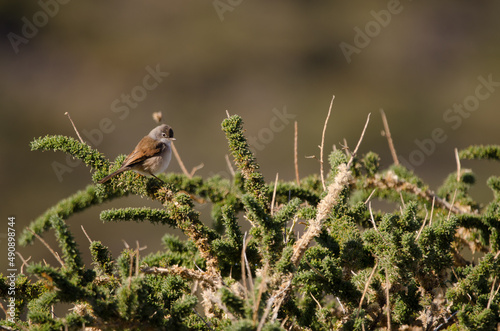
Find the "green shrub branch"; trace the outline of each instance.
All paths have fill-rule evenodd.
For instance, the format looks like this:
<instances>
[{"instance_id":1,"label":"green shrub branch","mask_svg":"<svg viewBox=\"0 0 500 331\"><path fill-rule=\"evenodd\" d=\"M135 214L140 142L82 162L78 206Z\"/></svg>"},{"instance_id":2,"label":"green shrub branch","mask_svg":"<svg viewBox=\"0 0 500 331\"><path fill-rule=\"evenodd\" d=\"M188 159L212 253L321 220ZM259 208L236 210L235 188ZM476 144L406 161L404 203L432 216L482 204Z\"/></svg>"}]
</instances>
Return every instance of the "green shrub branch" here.
<instances>
[{"instance_id":1,"label":"green shrub branch","mask_svg":"<svg viewBox=\"0 0 500 331\"><path fill-rule=\"evenodd\" d=\"M93 170L93 184L60 201L32 222L19 239L22 244L33 243L36 236L52 229L58 248L51 248L59 263L54 266L30 260L16 280L16 322L0 321L1 326L8 329L51 330L91 328L98 330L369 330L385 328L402 329L494 330L500 323L500 177L492 176L486 182L495 195L490 203L478 204L469 192L477 180L471 170L450 173L435 191L411 171L398 164L380 170L380 157L372 151L348 161L351 157L339 149L330 152L325 192L318 174L302 178L299 185L293 182L266 183L245 136L241 117L235 115L223 120L222 125L237 171L233 178L189 176L180 174L159 174L159 178L139 176L132 172L124 172L105 184L96 184L99 179L120 166L126 156L120 155L112 163L96 150L71 138L60 136L47 136L31 142L31 149L62 151L81 160ZM80 244L74 238L67 223L73 214L130 194L160 203L157 208L128 208L103 210L99 216L103 222L145 222L182 229L186 239L167 234L162 239L164 249L151 254L131 246L114 255L100 240L89 244L91 263L85 264ZM458 153L461 159L500 160L500 146L470 146ZM372 209L372 201L378 199L397 204L393 212ZM7 300L12 280L0 274L0 298ZM51 307L64 307L64 303L72 307L54 315ZM201 222L210 216L212 224Z\"/></svg>"}]
</instances>

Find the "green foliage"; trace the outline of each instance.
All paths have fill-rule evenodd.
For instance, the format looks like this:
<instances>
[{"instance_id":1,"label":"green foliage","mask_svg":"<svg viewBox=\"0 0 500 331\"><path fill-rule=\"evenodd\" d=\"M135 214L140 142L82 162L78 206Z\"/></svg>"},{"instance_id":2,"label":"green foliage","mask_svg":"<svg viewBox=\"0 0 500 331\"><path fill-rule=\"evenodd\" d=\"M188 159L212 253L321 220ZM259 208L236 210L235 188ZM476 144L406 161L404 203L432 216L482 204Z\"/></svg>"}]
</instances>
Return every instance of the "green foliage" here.
<instances>
[{"instance_id":1,"label":"green foliage","mask_svg":"<svg viewBox=\"0 0 500 331\"><path fill-rule=\"evenodd\" d=\"M455 329L492 330L500 324L500 177L490 177L487 182L495 198L485 206L477 204L468 192L476 180L471 170L449 174L436 194L412 172L398 164L380 170L380 157L372 152L351 158L350 153L337 149L329 155L330 168L324 181L317 175L311 175L296 182L266 183L244 134L242 118L233 115L221 123L238 171L231 180L215 176L208 178L178 174L159 175L160 179L136 176L133 172L126 172L104 184L93 184L56 204L33 222L21 237L21 244L33 243L40 234L53 229L57 244L58 266L31 262L17 278L14 283L5 275L0 275L0 297L7 300L13 283L16 289L16 323L1 320L0 325L11 328L37 330L80 329L84 326L102 330L362 330L385 328L389 318L392 328ZM181 229L185 236L164 235L162 250L144 255L140 248L126 248L114 257L100 241L92 241L89 247L92 263L86 267L80 249L66 223L74 214L126 195L137 195L160 203L162 208L128 208L103 210L99 217L105 222L144 222ZM97 151L71 138L59 136L48 136L32 141L32 149L62 151L82 160L92 168L94 182L121 165L125 156L119 156L112 165ZM461 158L500 160L500 146L473 146L459 153ZM398 204L393 212L373 210L370 202L376 198ZM470 262L463 253L468 249L481 252L482 258ZM72 309L54 316L51 308L69 304ZM200 219L200 212L210 214L213 223L207 226Z\"/></svg>"},{"instance_id":2,"label":"green foliage","mask_svg":"<svg viewBox=\"0 0 500 331\"><path fill-rule=\"evenodd\" d=\"M74 157L83 161L88 166L95 170L99 170L108 166L109 166L109 162L105 159L103 155L96 150L91 148L88 144L79 142L73 138L59 135L54 136L47 136L36 139L31 142L31 150L39 150L46 151L50 150L55 151L62 151Z\"/></svg>"},{"instance_id":3,"label":"green foliage","mask_svg":"<svg viewBox=\"0 0 500 331\"><path fill-rule=\"evenodd\" d=\"M488 145L484 146L480 145L478 146L471 146L464 150L460 151L459 156L462 159L482 159L495 160L500 161L500 146L496 145Z\"/></svg>"}]
</instances>

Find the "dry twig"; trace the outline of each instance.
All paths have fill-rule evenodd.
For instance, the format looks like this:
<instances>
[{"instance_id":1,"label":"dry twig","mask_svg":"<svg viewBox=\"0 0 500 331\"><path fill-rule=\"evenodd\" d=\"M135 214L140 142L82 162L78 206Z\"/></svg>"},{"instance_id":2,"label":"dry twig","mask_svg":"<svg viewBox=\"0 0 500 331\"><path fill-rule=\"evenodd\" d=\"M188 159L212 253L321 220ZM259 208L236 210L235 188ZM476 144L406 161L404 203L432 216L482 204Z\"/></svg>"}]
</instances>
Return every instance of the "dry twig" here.
<instances>
[{"instance_id":1,"label":"dry twig","mask_svg":"<svg viewBox=\"0 0 500 331\"><path fill-rule=\"evenodd\" d=\"M188 171L183 162L176 148L174 143L172 142L171 144L172 150L176 159L177 160L180 167L184 174L190 178L192 178L197 170L203 168L204 164L202 163L199 165L193 168L191 172L188 172Z\"/></svg>"},{"instance_id":2,"label":"dry twig","mask_svg":"<svg viewBox=\"0 0 500 331\"><path fill-rule=\"evenodd\" d=\"M362 295L358 309L357 315L356 318L360 317L359 316L360 310L361 310L364 299L365 296L367 292L373 276L378 266L378 261L377 259L375 265L373 268L370 274L366 283L365 282L365 287L363 292Z\"/></svg>"},{"instance_id":3,"label":"dry twig","mask_svg":"<svg viewBox=\"0 0 500 331\"><path fill-rule=\"evenodd\" d=\"M206 272L200 271L178 266L172 266L167 268L157 267L145 267L141 268L141 271L147 274L168 275L178 275L185 279L197 280L206 284L215 289L222 287L222 281L217 277L210 275Z\"/></svg>"},{"instance_id":4,"label":"dry twig","mask_svg":"<svg viewBox=\"0 0 500 331\"><path fill-rule=\"evenodd\" d=\"M386 282L386 296L387 320L387 330L390 331L391 331L391 325L390 298L390 287L389 274L387 268L385 268Z\"/></svg>"},{"instance_id":5,"label":"dry twig","mask_svg":"<svg viewBox=\"0 0 500 331\"><path fill-rule=\"evenodd\" d=\"M81 227L81 228L83 232L89 241L90 244L92 244L92 240L91 239L84 228L82 224Z\"/></svg>"},{"instance_id":6,"label":"dry twig","mask_svg":"<svg viewBox=\"0 0 500 331\"><path fill-rule=\"evenodd\" d=\"M225 155L225 161L226 159L227 166L230 172L232 177L236 176L235 175L235 173L234 169L231 164L230 159L228 154Z\"/></svg>"},{"instance_id":7,"label":"dry twig","mask_svg":"<svg viewBox=\"0 0 500 331\"><path fill-rule=\"evenodd\" d=\"M371 113L369 113L364 127L359 140L354 150L351 155L351 157L347 165L348 167L348 168L352 165L354 158L356 155L361 143L363 139L368 125L370 120L370 117Z\"/></svg>"},{"instance_id":8,"label":"dry twig","mask_svg":"<svg viewBox=\"0 0 500 331\"><path fill-rule=\"evenodd\" d=\"M69 119L79 139L82 144L84 144L85 143L81 136L80 136L79 132L76 127L69 114L69 112L65 112L65 114Z\"/></svg>"},{"instance_id":9,"label":"dry twig","mask_svg":"<svg viewBox=\"0 0 500 331\"><path fill-rule=\"evenodd\" d=\"M65 267L64 261L60 258L57 252L53 250L47 242L40 236L30 228L28 227L26 227L35 237L41 241L44 245L52 254L61 265L63 267Z\"/></svg>"},{"instance_id":10,"label":"dry twig","mask_svg":"<svg viewBox=\"0 0 500 331\"><path fill-rule=\"evenodd\" d=\"M322 134L322 138L320 148L320 166L321 164L320 171L321 179L324 191L326 188L324 176L323 161L324 143L325 135L327 126L331 112L334 99L335 99L335 95L333 95L329 109L324 125Z\"/></svg>"},{"instance_id":11,"label":"dry twig","mask_svg":"<svg viewBox=\"0 0 500 331\"><path fill-rule=\"evenodd\" d=\"M383 132L387 139L391 153L392 158L395 165L399 165L399 161L397 155L393 142L388 123L385 113L383 109L380 109L380 110L382 117L384 127L384 131Z\"/></svg>"},{"instance_id":12,"label":"dry twig","mask_svg":"<svg viewBox=\"0 0 500 331\"><path fill-rule=\"evenodd\" d=\"M298 163L298 123L299 122L295 121L294 126L295 130L294 137L294 158L295 172L296 182L299 187L300 185L300 181Z\"/></svg>"},{"instance_id":13,"label":"dry twig","mask_svg":"<svg viewBox=\"0 0 500 331\"><path fill-rule=\"evenodd\" d=\"M274 205L275 203L276 193L278 182L279 173L276 174L276 175L274 187L273 192L271 204L271 209L270 211L272 217L274 213Z\"/></svg>"}]
</instances>

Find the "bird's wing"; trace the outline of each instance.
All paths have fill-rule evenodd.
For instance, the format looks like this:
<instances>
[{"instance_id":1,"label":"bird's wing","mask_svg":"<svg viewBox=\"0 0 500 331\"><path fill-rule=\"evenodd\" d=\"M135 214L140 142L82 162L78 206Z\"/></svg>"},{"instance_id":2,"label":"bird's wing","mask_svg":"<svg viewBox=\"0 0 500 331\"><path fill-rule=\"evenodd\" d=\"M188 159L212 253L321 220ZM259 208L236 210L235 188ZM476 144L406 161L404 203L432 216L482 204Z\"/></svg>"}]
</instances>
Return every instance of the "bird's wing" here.
<instances>
[{"instance_id":1,"label":"bird's wing","mask_svg":"<svg viewBox=\"0 0 500 331\"><path fill-rule=\"evenodd\" d=\"M159 155L163 152L166 146L163 142L155 141L147 136L141 140L132 153L129 154L125 160L122 167L130 167L130 168L139 163L142 162L148 158Z\"/></svg>"}]
</instances>

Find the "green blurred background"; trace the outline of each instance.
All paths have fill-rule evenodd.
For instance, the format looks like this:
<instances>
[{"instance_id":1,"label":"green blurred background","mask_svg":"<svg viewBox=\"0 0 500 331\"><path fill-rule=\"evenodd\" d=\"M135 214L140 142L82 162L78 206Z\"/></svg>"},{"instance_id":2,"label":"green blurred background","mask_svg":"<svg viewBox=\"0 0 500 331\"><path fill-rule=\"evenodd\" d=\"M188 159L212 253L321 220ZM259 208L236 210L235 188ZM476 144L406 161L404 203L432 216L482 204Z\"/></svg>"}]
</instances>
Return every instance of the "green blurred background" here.
<instances>
[{"instance_id":1,"label":"green blurred background","mask_svg":"<svg viewBox=\"0 0 500 331\"><path fill-rule=\"evenodd\" d=\"M197 174L205 177L217 174L229 177L225 159L228 149L220 124L227 112L243 116L247 135L257 140L256 156L267 181L273 181L277 172L282 180L294 180L293 153L294 120L299 123L299 167L301 176L319 172L319 162L304 156L318 155L322 129L332 95L336 96L325 142L328 152L345 139L351 148L356 144L368 114L372 113L371 121L360 152L374 151L380 154L383 168L393 163L385 137L381 136L382 124L379 109L385 109L398 154L405 159L425 155L413 169L435 189L441 184L445 176L456 169L453 149L475 144L500 144L498 131L500 92L499 86L471 112L464 112L459 125L444 118L448 109L474 95L480 76L500 82L500 1L442 1L250 1L222 0L199 2L177 1L0 1L1 46L0 51L1 160L0 167L2 224L6 224L8 216L15 216L18 232L53 204L91 183L90 171L82 165L73 166L63 153L31 152L28 144L33 138L49 134L76 135L64 112L68 112L85 139L111 159L131 151L137 142L155 125L151 116L152 111L162 111L165 119L175 130L177 148L188 169L204 162ZM126 242L148 247L143 254L160 249L160 237L172 229L144 224L102 224L97 215L104 208L151 205L147 200L128 198L95 208L70 219L69 223L89 264L87 242L79 226L84 226L91 238L110 246L115 257ZM470 167L478 174L478 183L473 193L477 200L487 202L493 197L483 182L492 174L498 175L498 165L486 162L463 162L463 167ZM19 249L27 259L55 261L38 241L34 246ZM441 129L447 138L424 151L415 141L428 142L434 129ZM0 231L1 248L0 261L3 266L6 254L6 225ZM155 87L147 75L156 68L165 73ZM57 175L53 168L54 162L71 167L69 171ZM355 47L360 46L347 59L340 45ZM112 125L100 136L96 133L103 119ZM139 101L124 110L126 94ZM209 206L200 206L204 221L209 222ZM168 171L181 172L174 160ZM53 245L53 233L43 236Z\"/></svg>"}]
</instances>

